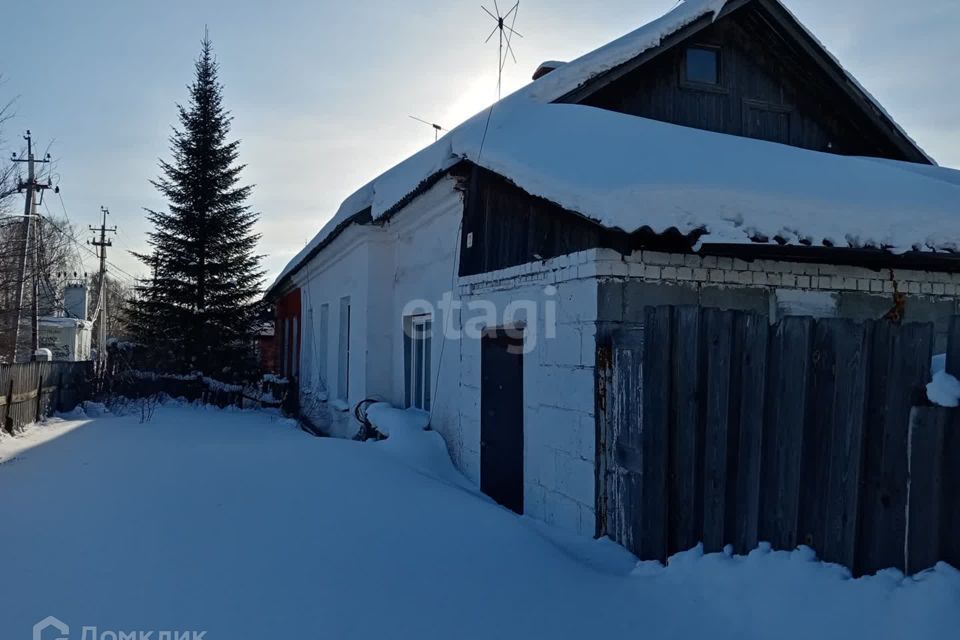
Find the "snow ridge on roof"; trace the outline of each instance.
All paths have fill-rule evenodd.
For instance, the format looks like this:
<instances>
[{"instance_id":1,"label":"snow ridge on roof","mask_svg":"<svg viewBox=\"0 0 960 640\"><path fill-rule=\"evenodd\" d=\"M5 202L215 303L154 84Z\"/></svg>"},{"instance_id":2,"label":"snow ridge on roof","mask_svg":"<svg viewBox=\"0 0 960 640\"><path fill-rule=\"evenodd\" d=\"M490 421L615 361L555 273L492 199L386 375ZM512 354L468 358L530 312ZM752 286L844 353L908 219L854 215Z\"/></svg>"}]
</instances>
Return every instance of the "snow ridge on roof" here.
<instances>
[{"instance_id":1,"label":"snow ridge on roof","mask_svg":"<svg viewBox=\"0 0 960 640\"><path fill-rule=\"evenodd\" d=\"M710 13L716 17L729 0L684 0L665 15L601 47L590 52L555 70L528 87L530 97L543 102L552 102L575 90L593 78L632 60L646 51L658 47L664 39Z\"/></svg>"}]
</instances>

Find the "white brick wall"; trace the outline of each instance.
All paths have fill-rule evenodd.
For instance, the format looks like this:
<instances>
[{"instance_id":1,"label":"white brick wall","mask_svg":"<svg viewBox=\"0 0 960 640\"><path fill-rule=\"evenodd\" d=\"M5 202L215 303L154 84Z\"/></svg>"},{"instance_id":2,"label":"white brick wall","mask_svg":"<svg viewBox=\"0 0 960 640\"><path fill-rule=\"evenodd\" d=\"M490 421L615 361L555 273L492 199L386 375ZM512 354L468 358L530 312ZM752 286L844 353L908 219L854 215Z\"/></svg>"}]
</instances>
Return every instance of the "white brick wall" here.
<instances>
[{"instance_id":1,"label":"white brick wall","mask_svg":"<svg viewBox=\"0 0 960 640\"><path fill-rule=\"evenodd\" d=\"M626 263L606 260L604 252L586 251L543 262L460 279L459 293L463 302L489 300L502 310L511 300L536 300L541 311L537 316L536 343L524 357L524 510L528 515L569 531L592 536L595 530L595 458L594 376L597 305L597 277L626 276L628 271ZM461 342L460 378L461 382L461 432L464 440L460 467L474 482L479 482L480 403L480 340L464 337ZM544 338L547 330L542 304L549 299L556 302L556 332L553 338ZM557 288L554 296L545 295L547 285Z\"/></svg>"}]
</instances>

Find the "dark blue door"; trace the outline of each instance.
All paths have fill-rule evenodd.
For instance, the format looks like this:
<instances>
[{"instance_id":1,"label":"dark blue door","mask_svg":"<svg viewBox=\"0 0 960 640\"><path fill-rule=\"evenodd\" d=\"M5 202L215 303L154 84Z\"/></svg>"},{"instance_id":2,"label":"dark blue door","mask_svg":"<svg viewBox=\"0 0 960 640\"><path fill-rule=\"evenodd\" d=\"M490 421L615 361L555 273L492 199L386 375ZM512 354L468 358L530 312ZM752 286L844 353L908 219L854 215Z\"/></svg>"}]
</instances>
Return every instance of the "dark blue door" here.
<instances>
[{"instance_id":1,"label":"dark blue door","mask_svg":"<svg viewBox=\"0 0 960 640\"><path fill-rule=\"evenodd\" d=\"M523 338L515 331L500 331L483 336L481 351L481 490L500 504L518 513L523 513Z\"/></svg>"}]
</instances>

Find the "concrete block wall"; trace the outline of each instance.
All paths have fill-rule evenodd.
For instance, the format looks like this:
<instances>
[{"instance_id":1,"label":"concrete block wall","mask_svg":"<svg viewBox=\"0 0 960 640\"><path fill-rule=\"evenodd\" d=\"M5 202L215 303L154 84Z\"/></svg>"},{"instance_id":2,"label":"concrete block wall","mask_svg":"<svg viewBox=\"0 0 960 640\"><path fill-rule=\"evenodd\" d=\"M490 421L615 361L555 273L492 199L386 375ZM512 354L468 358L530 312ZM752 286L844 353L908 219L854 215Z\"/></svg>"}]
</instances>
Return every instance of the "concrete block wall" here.
<instances>
[{"instance_id":1,"label":"concrete block wall","mask_svg":"<svg viewBox=\"0 0 960 640\"><path fill-rule=\"evenodd\" d=\"M525 341L529 352L524 355L524 513L566 530L588 536L595 534L595 368L597 307L596 251L587 251L551 260L460 279L459 294L465 305L478 300L492 301L501 312L513 301L534 301L536 317L515 318L526 321ZM461 340L460 382L461 468L473 481L479 483L480 453L480 340L466 337ZM463 318L469 318L469 309L465 308ZM551 313L546 305L553 304Z\"/></svg>"},{"instance_id":2,"label":"concrete block wall","mask_svg":"<svg viewBox=\"0 0 960 640\"><path fill-rule=\"evenodd\" d=\"M896 290L908 294L948 297L956 298L960 293L960 273L956 274L907 270L874 270L860 267L826 264L813 264L764 260L746 261L734 258L663 253L650 251L639 251L625 258L615 251L601 250L598 255L599 270L610 276L635 277L647 280L778 287L843 292L857 292L879 294L893 294Z\"/></svg>"}]
</instances>

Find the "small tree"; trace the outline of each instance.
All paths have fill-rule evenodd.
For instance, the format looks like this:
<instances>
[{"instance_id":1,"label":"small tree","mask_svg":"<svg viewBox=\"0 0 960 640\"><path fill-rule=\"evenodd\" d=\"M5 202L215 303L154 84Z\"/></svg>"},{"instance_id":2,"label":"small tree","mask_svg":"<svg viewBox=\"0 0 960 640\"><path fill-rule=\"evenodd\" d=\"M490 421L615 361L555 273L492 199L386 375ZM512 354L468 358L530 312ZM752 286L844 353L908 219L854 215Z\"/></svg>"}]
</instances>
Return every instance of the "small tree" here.
<instances>
[{"instance_id":1,"label":"small tree","mask_svg":"<svg viewBox=\"0 0 960 640\"><path fill-rule=\"evenodd\" d=\"M157 368L173 371L203 370L211 375L229 377L252 364L252 339L256 310L264 273L260 268L260 257L253 252L260 236L251 230L259 217L245 204L253 187L238 184L243 165L237 163L239 141L228 141L231 117L222 104L222 87L217 79L218 67L208 35L204 37L186 107L178 105L180 124L171 137L171 162L161 161L162 176L152 183L168 202L168 211L146 211L155 229L147 235L152 254L134 254L152 270L154 277L128 304L126 317L132 337L146 348Z\"/></svg>"}]
</instances>

